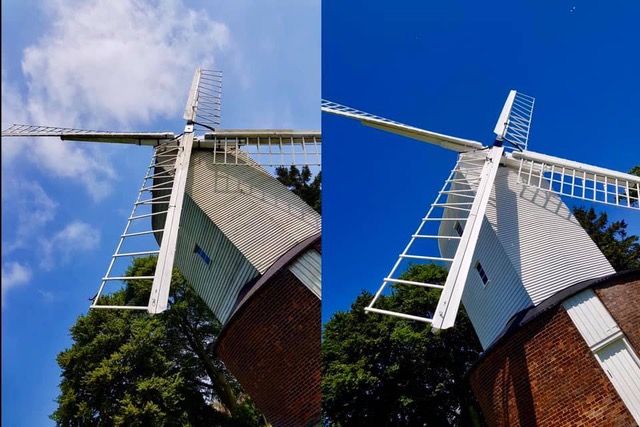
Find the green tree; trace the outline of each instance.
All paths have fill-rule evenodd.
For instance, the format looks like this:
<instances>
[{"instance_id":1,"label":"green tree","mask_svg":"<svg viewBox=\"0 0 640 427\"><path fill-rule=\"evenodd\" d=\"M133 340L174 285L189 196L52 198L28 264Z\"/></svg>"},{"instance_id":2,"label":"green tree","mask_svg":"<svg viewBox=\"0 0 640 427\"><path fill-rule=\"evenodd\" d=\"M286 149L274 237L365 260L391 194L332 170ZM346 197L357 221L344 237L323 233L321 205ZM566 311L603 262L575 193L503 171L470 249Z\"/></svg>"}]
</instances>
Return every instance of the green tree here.
<instances>
[{"instance_id":1,"label":"green tree","mask_svg":"<svg viewBox=\"0 0 640 427\"><path fill-rule=\"evenodd\" d=\"M620 271L640 268L640 245L638 236L632 235L628 237L626 229L628 225L624 220L616 221L609 224L607 212L600 212L598 215L593 208L587 209L583 207L574 207L573 211L574 215L579 222L611 264L616 271Z\"/></svg>"},{"instance_id":2,"label":"green tree","mask_svg":"<svg viewBox=\"0 0 640 427\"><path fill-rule=\"evenodd\" d=\"M310 206L319 213L321 212L321 171L311 180L312 174L308 166L304 165L301 171L295 166L288 168L281 166L276 168L276 175L278 180L286 186L303 200Z\"/></svg>"},{"instance_id":3,"label":"green tree","mask_svg":"<svg viewBox=\"0 0 640 427\"><path fill-rule=\"evenodd\" d=\"M230 426L245 427L265 425L262 417L221 362L214 356L213 347L221 326L204 303L176 270L173 275L169 309L162 314L151 316L146 313L126 310L91 310L88 314L80 316L70 331L74 345L59 354L57 360L62 370L58 407L51 417L57 425L196 426ZM146 305L151 285L150 281L132 281L126 283L123 289L101 299L101 304L126 305ZM127 272L128 276L150 275L154 270L156 258L137 258Z\"/></svg>"},{"instance_id":4,"label":"green tree","mask_svg":"<svg viewBox=\"0 0 640 427\"><path fill-rule=\"evenodd\" d=\"M478 356L481 347L464 310L460 309L455 327L434 335L429 324L367 313L363 310L373 296L364 291L353 304L350 311L336 313L325 326L323 334L323 357L322 380L323 414L326 425L343 427L368 425L385 426L461 426L478 425L474 402L465 373ZM385 309L427 314L435 309L439 294L436 290L396 285L391 295L381 297L379 306ZM417 280L431 282L443 282L447 273L441 266L431 265L413 265L401 278L408 280Z\"/></svg>"}]
</instances>

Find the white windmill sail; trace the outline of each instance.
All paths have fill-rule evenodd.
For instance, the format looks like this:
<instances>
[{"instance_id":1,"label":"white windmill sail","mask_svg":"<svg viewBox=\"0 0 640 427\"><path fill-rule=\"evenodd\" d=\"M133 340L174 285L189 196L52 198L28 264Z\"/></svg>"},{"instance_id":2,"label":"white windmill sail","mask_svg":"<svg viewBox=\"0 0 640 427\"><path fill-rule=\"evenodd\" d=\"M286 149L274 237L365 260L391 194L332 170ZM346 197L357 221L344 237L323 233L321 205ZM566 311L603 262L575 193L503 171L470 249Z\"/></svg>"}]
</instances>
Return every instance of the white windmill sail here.
<instances>
[{"instance_id":1,"label":"white windmill sail","mask_svg":"<svg viewBox=\"0 0 640 427\"><path fill-rule=\"evenodd\" d=\"M493 184L504 150L502 146L486 147L479 142L423 130L367 113L329 101L322 101L322 111L359 120L364 124L434 144L460 153L458 161L430 209L418 228L370 303L366 310L430 323L435 331L453 326L472 261L480 230ZM440 289L442 290L436 310L428 316L418 316L408 313L402 313L376 308L375 305L388 283L394 283ZM395 277L402 262L409 259L449 263L449 274L444 284L424 283L404 280ZM455 254L452 258L435 255L410 253L416 242L422 239L432 239L457 240ZM429 221L465 223L460 229L459 236L423 234L422 230ZM458 213L449 217L451 211Z\"/></svg>"},{"instance_id":2,"label":"white windmill sail","mask_svg":"<svg viewBox=\"0 0 640 427\"><path fill-rule=\"evenodd\" d=\"M517 169L519 181L525 185L561 195L586 201L640 210L639 196L640 190L640 177L629 174L529 151L513 152L507 161L510 166Z\"/></svg>"},{"instance_id":3,"label":"white windmill sail","mask_svg":"<svg viewBox=\"0 0 640 427\"><path fill-rule=\"evenodd\" d=\"M322 100L321 107L322 111L333 114L342 116L361 121L362 124L400 135L441 146L448 149L459 152L464 152L473 149L480 149L485 146L479 142L451 136L421 129L394 121L327 100Z\"/></svg>"},{"instance_id":4,"label":"white windmill sail","mask_svg":"<svg viewBox=\"0 0 640 427\"><path fill-rule=\"evenodd\" d=\"M194 124L197 104L203 98L199 94L200 79L203 71L199 68L195 74L189 94L185 111L186 126L182 135L175 139L175 143L157 146L137 200L134 204L134 208L97 294L90 308L111 309L115 308L136 309L144 309L153 314L160 313L167 309L181 214L194 138ZM100 304L100 298L107 282L113 280L144 280L153 278L148 306L117 306ZM110 274L118 258L125 257L147 256L158 255L154 276L128 277L111 277ZM161 237L159 249L125 253L120 252L126 239L139 237L152 233ZM152 217L160 214L165 218L163 227L139 232L129 233L129 229L136 220ZM146 214L137 214L137 209L144 204L151 205L151 212ZM152 195L151 199L141 200L142 195L150 191ZM157 205L162 205L164 209L157 209Z\"/></svg>"},{"instance_id":5,"label":"white windmill sail","mask_svg":"<svg viewBox=\"0 0 640 427\"><path fill-rule=\"evenodd\" d=\"M246 130L220 130L206 134L196 142L196 148L210 148L215 155L215 164L238 164L241 157L235 154L245 153L257 164L261 166L275 166L298 165L321 166L321 135L318 131L270 130Z\"/></svg>"},{"instance_id":6,"label":"white windmill sail","mask_svg":"<svg viewBox=\"0 0 640 427\"><path fill-rule=\"evenodd\" d=\"M511 90L504 105L495 127L494 130L498 141L506 141L510 150L516 149L522 151L527 149L533 111L535 100L534 98L515 91Z\"/></svg>"},{"instance_id":7,"label":"white windmill sail","mask_svg":"<svg viewBox=\"0 0 640 427\"><path fill-rule=\"evenodd\" d=\"M323 111L359 120L364 124L438 145L461 153L458 162L428 213L366 310L432 323L434 330L452 327L461 298L476 316L474 326L485 347L494 339L512 314L543 299L580 279L597 277L613 272L612 268L567 209L559 197L552 199L542 197L536 191L541 190L586 200L638 209L639 177L527 151L533 107L536 101L531 97L511 90L495 127L496 143L489 149L474 141L430 132L327 101L323 101ZM394 313L374 307L385 287L389 283L430 287L442 290L437 309L428 314ZM407 281L395 277L401 262L408 258L450 265L447 281L443 284L429 284ZM513 276L512 304L502 316L492 316L476 306L498 303L505 288L465 292L469 280L480 283L480 288L486 288L489 281L486 270L501 271L505 269ZM539 250L537 240L532 240L528 230L519 230L520 222L530 228L543 218L549 235L557 231L556 239L568 234L575 236L575 243L580 250L579 255L566 245L557 245L546 251ZM469 180L470 170L463 172L464 161L469 161L469 156L479 156L486 178L477 182L455 182ZM440 253L428 255L410 252L421 239L437 239ZM557 270L559 276L549 282L554 273L539 268L547 263L547 270L559 262L565 262L571 268ZM422 229L428 221L437 221L441 224L437 235L425 233ZM580 267L580 255L589 261L586 268ZM512 185L523 185L531 190L521 192ZM479 261L490 253L485 266ZM482 300L491 294L495 301ZM498 215L502 217L501 226L496 223ZM504 261L491 261L496 255ZM515 175L519 183L510 183ZM499 251L495 250L495 244L504 248ZM500 213L497 208L511 210ZM474 268L479 274L469 274ZM485 243L478 247L478 239ZM505 166L499 174L499 166ZM463 189L454 187L464 184Z\"/></svg>"},{"instance_id":8,"label":"white windmill sail","mask_svg":"<svg viewBox=\"0 0 640 427\"><path fill-rule=\"evenodd\" d=\"M222 72L198 69L194 75L183 116L187 122L183 132L179 135L169 132L119 132L30 125L14 125L3 131L1 136L18 137L57 137L63 140L108 143L122 143L154 147L154 152L129 218L96 295L90 308L115 308L145 310L151 313L159 313L166 309L172 271L179 242L178 233L185 202L190 206L190 212L197 210L190 195L185 201L188 186L207 189L196 192L203 206L208 206L215 198L217 204L228 202L229 193L212 191L204 182L204 187L193 178L189 185L190 169L193 164L192 151L197 151L195 160L198 177L211 166L240 166L239 170L216 170L216 185L228 185L232 180L246 199L243 205L245 215L249 205L254 206L253 214L259 215L257 205L269 206L292 217L280 228L294 230L286 233L263 255L248 235L260 234L260 224L265 220L257 218L252 232L239 232L234 222L225 209L215 214L217 222L233 244L223 251L232 251L231 246L235 246L240 250L234 256L236 266L242 256L251 262L240 273L225 273L234 277L234 287L240 286L256 274L276 256L300 239L300 235L320 233L319 216L314 212L297 212L308 207L285 187L276 191L265 182L274 179L262 166L321 165L321 134L316 131L239 129L233 130L219 130ZM153 280L148 306L118 306L102 303L101 298L107 291L108 282L121 281ZM158 258L153 276L123 276L122 261L155 254ZM220 297L234 303L236 296ZM228 316L231 307L226 307L220 312ZM263 214L276 221L275 217L264 210ZM211 180L210 171L204 174L206 180ZM239 171L248 166L253 172ZM293 218L302 217L299 224ZM193 251L183 248L186 254Z\"/></svg>"},{"instance_id":9,"label":"white windmill sail","mask_svg":"<svg viewBox=\"0 0 640 427\"><path fill-rule=\"evenodd\" d=\"M155 146L175 140L175 135L170 132L119 132L90 130L43 126L14 124L2 131L2 137L58 137L62 140L93 142L118 143L151 146Z\"/></svg>"}]
</instances>

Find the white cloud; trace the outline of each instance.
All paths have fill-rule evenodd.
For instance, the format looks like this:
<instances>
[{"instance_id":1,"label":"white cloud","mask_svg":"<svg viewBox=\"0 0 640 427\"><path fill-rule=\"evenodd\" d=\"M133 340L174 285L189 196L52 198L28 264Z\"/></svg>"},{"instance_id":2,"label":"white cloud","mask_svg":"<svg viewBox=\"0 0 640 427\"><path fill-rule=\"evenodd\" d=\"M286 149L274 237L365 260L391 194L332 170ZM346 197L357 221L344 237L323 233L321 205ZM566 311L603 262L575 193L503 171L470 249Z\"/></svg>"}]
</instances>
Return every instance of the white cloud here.
<instances>
[{"instance_id":1,"label":"white cloud","mask_svg":"<svg viewBox=\"0 0 640 427\"><path fill-rule=\"evenodd\" d=\"M2 96L1 107L2 113L1 126L3 130L13 123L25 123L26 117L23 107L24 100L18 90L12 85L7 82L7 73L3 66L1 73L1 90ZM20 144L21 141L12 140L3 138L1 144L1 151L3 164L12 164L17 158L20 153L23 149Z\"/></svg>"},{"instance_id":2,"label":"white cloud","mask_svg":"<svg viewBox=\"0 0 640 427\"><path fill-rule=\"evenodd\" d=\"M54 219L57 205L46 193L42 187L35 181L27 181L10 176L4 176L2 183L2 198L3 206L10 206L16 222L10 229L3 230L3 240L2 245L4 254L9 254L14 250L26 246L29 240L42 231L43 227Z\"/></svg>"},{"instance_id":3,"label":"white cloud","mask_svg":"<svg viewBox=\"0 0 640 427\"><path fill-rule=\"evenodd\" d=\"M88 224L80 221L76 221L69 224L63 229L50 238L40 240L43 255L40 265L44 270L50 270L60 264L66 263L70 260L72 255L85 252L94 249L99 245L100 239L100 232Z\"/></svg>"},{"instance_id":4,"label":"white cloud","mask_svg":"<svg viewBox=\"0 0 640 427\"><path fill-rule=\"evenodd\" d=\"M3 264L1 273L2 283L2 306L4 306L7 292L12 288L23 285L29 282L32 276L31 270L27 267L17 262L12 262Z\"/></svg>"},{"instance_id":5,"label":"white cloud","mask_svg":"<svg viewBox=\"0 0 640 427\"><path fill-rule=\"evenodd\" d=\"M30 93L34 102L29 105L31 115L36 118L41 115L48 116L51 109L70 113L70 117L101 126L114 123L120 126L129 126L138 122L148 122L155 116L174 117L180 113L186 99L186 93L195 67L202 64L213 65L215 54L224 50L230 43L229 30L224 24L211 20L205 12L187 9L180 0L157 0L146 3L126 0L103 1L60 0L49 3L48 14L54 24L51 32L24 51L23 69L30 81Z\"/></svg>"},{"instance_id":6,"label":"white cloud","mask_svg":"<svg viewBox=\"0 0 640 427\"><path fill-rule=\"evenodd\" d=\"M22 64L27 90L22 97L4 71L2 78L3 129L7 121L52 126L130 130L144 126L159 118L180 118L195 66L213 67L218 54L229 48L231 39L228 27L211 19L206 12L190 9L180 0L151 0L147 1L121 0L55 0L44 4L46 16L50 25L39 39L24 50ZM3 169L14 167L23 155L46 174L80 183L94 200L100 200L111 191L116 175L106 149L48 139L36 141L10 140L11 144L3 142Z\"/></svg>"}]
</instances>

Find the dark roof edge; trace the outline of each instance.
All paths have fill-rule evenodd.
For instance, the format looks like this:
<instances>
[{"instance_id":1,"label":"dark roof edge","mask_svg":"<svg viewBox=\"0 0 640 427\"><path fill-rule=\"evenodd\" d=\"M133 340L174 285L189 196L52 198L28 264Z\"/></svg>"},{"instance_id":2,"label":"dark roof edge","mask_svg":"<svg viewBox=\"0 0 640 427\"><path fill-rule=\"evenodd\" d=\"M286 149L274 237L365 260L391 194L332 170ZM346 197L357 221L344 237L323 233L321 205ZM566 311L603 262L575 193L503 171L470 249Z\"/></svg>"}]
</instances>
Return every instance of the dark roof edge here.
<instances>
[{"instance_id":1,"label":"dark roof edge","mask_svg":"<svg viewBox=\"0 0 640 427\"><path fill-rule=\"evenodd\" d=\"M261 276L256 281L252 281L247 284L251 287L243 292L245 294L240 297L232 313L227 320L219 334L217 340L220 341L228 328L227 327L235 316L242 310L246 302L250 300L274 275L292 261L300 254L316 244L321 238L321 233L317 233L299 243L290 249L283 255Z\"/></svg>"},{"instance_id":2,"label":"dark roof edge","mask_svg":"<svg viewBox=\"0 0 640 427\"><path fill-rule=\"evenodd\" d=\"M494 349L506 339L544 313L558 306L565 300L588 288L597 287L602 287L617 279L632 278L640 278L640 270L627 270L593 279L589 279L575 284L560 291L554 294L536 306L530 307L519 312L513 315L501 332L493 342L486 350L482 352L479 358L470 369L471 370Z\"/></svg>"}]
</instances>

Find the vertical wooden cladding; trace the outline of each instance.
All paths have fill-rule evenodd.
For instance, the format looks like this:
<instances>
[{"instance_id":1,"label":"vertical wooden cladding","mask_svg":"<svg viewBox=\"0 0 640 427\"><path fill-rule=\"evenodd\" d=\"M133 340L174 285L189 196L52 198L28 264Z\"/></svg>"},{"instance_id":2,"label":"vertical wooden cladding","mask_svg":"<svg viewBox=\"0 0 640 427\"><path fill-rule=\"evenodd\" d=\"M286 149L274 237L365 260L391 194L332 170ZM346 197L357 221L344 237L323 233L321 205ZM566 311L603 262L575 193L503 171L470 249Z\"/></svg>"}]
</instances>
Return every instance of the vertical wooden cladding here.
<instances>
[{"instance_id":1,"label":"vertical wooden cladding","mask_svg":"<svg viewBox=\"0 0 640 427\"><path fill-rule=\"evenodd\" d=\"M321 228L321 217L303 201L261 168L255 165L243 164L234 165L214 164L211 151L194 151L191 164L191 171L187 185L187 192L205 213L262 275L276 260L294 246L307 238L320 232Z\"/></svg>"},{"instance_id":2,"label":"vertical wooden cladding","mask_svg":"<svg viewBox=\"0 0 640 427\"><path fill-rule=\"evenodd\" d=\"M596 296L593 290L588 289L566 300L563 304L573 322L581 333L587 344L591 347L621 331L619 327L602 302Z\"/></svg>"},{"instance_id":3,"label":"vertical wooden cladding","mask_svg":"<svg viewBox=\"0 0 640 427\"><path fill-rule=\"evenodd\" d=\"M621 329L603 303L590 288L566 300L563 305L574 324L609 377L614 387L636 421L640 424L640 359L623 334Z\"/></svg>"},{"instance_id":4,"label":"vertical wooden cladding","mask_svg":"<svg viewBox=\"0 0 640 427\"><path fill-rule=\"evenodd\" d=\"M599 281L589 281L557 295L543 306L530 308L519 323L496 341L483 355L470 372L470 380L488 426L573 426L580 427L603 426L637 426L640 419L640 368L637 349L626 338L638 333L637 301L640 294L640 271L619 274Z\"/></svg>"},{"instance_id":5,"label":"vertical wooden cladding","mask_svg":"<svg viewBox=\"0 0 640 427\"><path fill-rule=\"evenodd\" d=\"M288 268L309 290L319 298L321 298L321 256L319 252L314 249L310 249L298 257Z\"/></svg>"},{"instance_id":6,"label":"vertical wooden cladding","mask_svg":"<svg viewBox=\"0 0 640 427\"><path fill-rule=\"evenodd\" d=\"M249 281L259 275L258 271L208 217L189 196L185 195L175 262L176 266L210 308L219 320L224 324L232 313L239 293L243 286ZM209 265L194 251L196 243L209 257L211 261Z\"/></svg>"}]
</instances>

